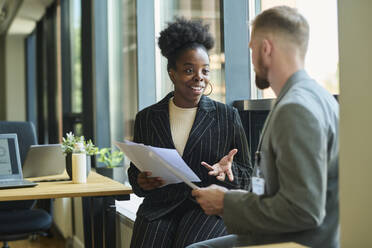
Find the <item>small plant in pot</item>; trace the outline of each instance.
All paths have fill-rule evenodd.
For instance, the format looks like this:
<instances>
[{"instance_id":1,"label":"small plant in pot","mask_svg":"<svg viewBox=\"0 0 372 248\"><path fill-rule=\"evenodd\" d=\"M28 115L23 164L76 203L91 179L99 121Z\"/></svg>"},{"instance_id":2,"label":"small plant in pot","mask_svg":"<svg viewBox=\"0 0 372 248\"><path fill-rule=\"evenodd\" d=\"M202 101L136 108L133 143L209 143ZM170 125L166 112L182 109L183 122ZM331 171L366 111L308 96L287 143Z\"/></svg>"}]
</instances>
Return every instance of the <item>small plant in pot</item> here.
<instances>
[{"instance_id":1,"label":"small plant in pot","mask_svg":"<svg viewBox=\"0 0 372 248\"><path fill-rule=\"evenodd\" d=\"M87 160L87 176L88 176L91 169L91 156L92 156L98 153L98 148L93 144L91 140L85 141L84 136L76 136L71 132L66 134L66 138L63 138L62 145L62 149L63 153L66 157L66 170L69 176L71 180L72 176L72 152L73 154L75 144L79 143L83 143L87 157L86 162Z\"/></svg>"},{"instance_id":2,"label":"small plant in pot","mask_svg":"<svg viewBox=\"0 0 372 248\"><path fill-rule=\"evenodd\" d=\"M110 148L101 148L98 153L99 157L98 157L97 161L102 163L104 164L103 168L102 166L96 168L97 173L113 179L122 183L124 182L125 171L122 163L124 156L123 152L120 151L115 148L114 149Z\"/></svg>"}]
</instances>

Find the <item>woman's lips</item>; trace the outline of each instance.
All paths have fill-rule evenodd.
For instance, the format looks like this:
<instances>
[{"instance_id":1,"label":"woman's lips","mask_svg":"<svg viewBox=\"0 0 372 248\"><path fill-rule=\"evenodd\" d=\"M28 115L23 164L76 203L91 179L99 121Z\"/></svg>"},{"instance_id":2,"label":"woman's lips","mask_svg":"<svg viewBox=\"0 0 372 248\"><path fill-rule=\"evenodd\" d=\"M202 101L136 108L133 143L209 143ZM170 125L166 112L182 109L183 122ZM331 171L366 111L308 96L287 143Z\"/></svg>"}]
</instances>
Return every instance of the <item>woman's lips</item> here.
<instances>
[{"instance_id":1,"label":"woman's lips","mask_svg":"<svg viewBox=\"0 0 372 248\"><path fill-rule=\"evenodd\" d=\"M190 86L191 90L192 88L193 93L198 94L202 94L204 89L204 87L202 86Z\"/></svg>"}]
</instances>

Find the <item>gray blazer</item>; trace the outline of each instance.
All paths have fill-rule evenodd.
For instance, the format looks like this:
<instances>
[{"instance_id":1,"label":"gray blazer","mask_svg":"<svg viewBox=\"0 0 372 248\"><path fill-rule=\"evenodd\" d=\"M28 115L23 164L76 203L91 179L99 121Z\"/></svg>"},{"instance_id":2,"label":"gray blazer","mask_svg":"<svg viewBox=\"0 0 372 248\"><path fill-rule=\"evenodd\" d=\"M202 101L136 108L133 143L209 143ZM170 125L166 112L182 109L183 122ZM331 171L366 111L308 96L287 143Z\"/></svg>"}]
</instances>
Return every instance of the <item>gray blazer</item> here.
<instances>
[{"instance_id":1,"label":"gray blazer","mask_svg":"<svg viewBox=\"0 0 372 248\"><path fill-rule=\"evenodd\" d=\"M245 191L233 190L226 194L224 201L225 206L223 218L229 233L238 234L238 241L247 245L292 241L312 247L339 247L339 214L338 191L338 134L339 108L335 98L307 75L305 71L301 70L291 76L281 91L275 104L266 121L261 137L261 146L260 157L252 176L256 176L257 168L260 168L261 175L265 180L265 193L260 196Z\"/></svg>"},{"instance_id":2,"label":"gray blazer","mask_svg":"<svg viewBox=\"0 0 372 248\"><path fill-rule=\"evenodd\" d=\"M237 110L227 105L212 100L203 95L200 101L195 119L186 144L182 158L202 181L196 184L201 187L205 187L215 183L231 189L248 189L250 182L250 177L252 170L246 137ZM188 199L193 199L191 195L191 188L184 183L172 184L156 189L148 191L142 190L137 183L137 178L139 171L132 163L128 171L129 180L135 194L145 198L137 213L151 221L161 217L172 211ZM148 145L166 148L175 148L171 134L169 119L169 99L174 95L171 93L159 102L139 112L136 117L134 131L134 141ZM208 175L208 170L200 164L202 160L212 165L217 162L233 148L237 148L238 152L235 156L232 166L232 170L234 175L234 181L231 182L226 178L224 182L218 181L215 176Z\"/></svg>"}]
</instances>

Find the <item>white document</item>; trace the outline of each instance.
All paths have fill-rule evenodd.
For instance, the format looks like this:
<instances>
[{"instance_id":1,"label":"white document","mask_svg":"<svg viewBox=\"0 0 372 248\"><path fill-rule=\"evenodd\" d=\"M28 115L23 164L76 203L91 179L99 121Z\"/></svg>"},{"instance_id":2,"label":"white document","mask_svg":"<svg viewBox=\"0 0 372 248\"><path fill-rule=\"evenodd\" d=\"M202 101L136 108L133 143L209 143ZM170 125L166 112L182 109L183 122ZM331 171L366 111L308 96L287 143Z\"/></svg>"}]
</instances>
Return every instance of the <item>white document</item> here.
<instances>
[{"instance_id":1,"label":"white document","mask_svg":"<svg viewBox=\"0 0 372 248\"><path fill-rule=\"evenodd\" d=\"M115 142L115 145L117 145L133 163L140 171L149 171L152 173L152 177L161 177L165 181L165 185L177 183L184 182L188 185L193 189L199 188L192 182L201 182L197 175L193 172L180 156L175 149L171 149L154 147L136 143L125 140L124 143L120 142Z\"/></svg>"}]
</instances>

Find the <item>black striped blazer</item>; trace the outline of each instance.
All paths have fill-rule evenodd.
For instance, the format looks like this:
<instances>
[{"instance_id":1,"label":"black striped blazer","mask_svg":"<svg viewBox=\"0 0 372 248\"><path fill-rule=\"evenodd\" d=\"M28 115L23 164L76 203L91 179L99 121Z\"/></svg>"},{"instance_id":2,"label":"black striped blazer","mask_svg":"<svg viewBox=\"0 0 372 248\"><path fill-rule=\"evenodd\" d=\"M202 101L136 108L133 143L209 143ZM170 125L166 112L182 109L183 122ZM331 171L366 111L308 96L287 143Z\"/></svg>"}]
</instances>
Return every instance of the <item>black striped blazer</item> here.
<instances>
[{"instance_id":1,"label":"black striped blazer","mask_svg":"<svg viewBox=\"0 0 372 248\"><path fill-rule=\"evenodd\" d=\"M206 96L202 96L198 108L197 113L184 150L183 159L201 180L201 182L196 184L202 187L208 186L212 184L217 184L232 189L242 188L246 190L249 186L252 169L246 136L239 117L237 110L232 107L212 100ZM145 217L150 220L156 219L173 210L188 198L193 199L191 195L191 188L184 183L174 184L148 191L142 190L137 183L137 178L139 171L132 163L128 171L129 180L135 194L145 198L137 213L137 214ZM139 112L136 117L134 129L134 142L141 143L148 145L165 148L175 148L173 143L170 129L169 114L169 99L173 96L173 91L159 102ZM233 148L237 148L239 152L235 155L232 167L235 181L231 182L227 179L223 182L217 180L215 176L208 175L208 171L201 163L202 160L212 165L217 162Z\"/></svg>"}]
</instances>

